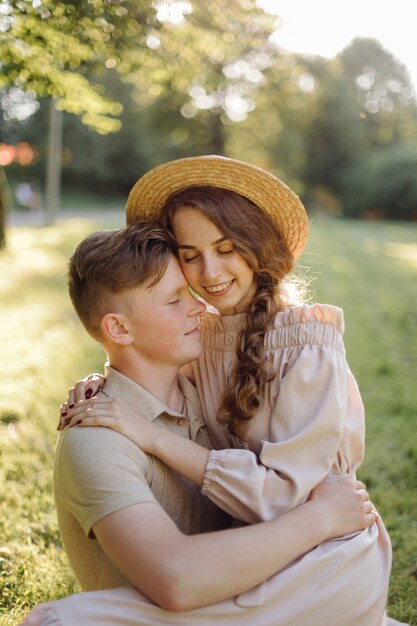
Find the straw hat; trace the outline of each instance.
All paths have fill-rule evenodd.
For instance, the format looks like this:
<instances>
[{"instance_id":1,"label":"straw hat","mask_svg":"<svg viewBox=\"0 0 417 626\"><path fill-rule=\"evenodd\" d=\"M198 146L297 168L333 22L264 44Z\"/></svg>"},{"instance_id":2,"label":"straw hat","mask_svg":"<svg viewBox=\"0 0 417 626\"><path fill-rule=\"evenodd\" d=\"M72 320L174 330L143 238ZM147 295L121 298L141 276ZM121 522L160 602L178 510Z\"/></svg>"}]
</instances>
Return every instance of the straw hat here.
<instances>
[{"instance_id":1,"label":"straw hat","mask_svg":"<svg viewBox=\"0 0 417 626\"><path fill-rule=\"evenodd\" d=\"M128 224L139 220L158 219L162 208L169 197L175 193L191 187L200 186L212 186L230 190L248 198L273 218L278 228L285 238L295 260L301 255L308 238L308 218L304 207L298 197L281 181L267 172L255 166L237 160L215 155L180 159L163 164L149 171L139 179L130 192L126 207L126 218Z\"/></svg>"}]
</instances>

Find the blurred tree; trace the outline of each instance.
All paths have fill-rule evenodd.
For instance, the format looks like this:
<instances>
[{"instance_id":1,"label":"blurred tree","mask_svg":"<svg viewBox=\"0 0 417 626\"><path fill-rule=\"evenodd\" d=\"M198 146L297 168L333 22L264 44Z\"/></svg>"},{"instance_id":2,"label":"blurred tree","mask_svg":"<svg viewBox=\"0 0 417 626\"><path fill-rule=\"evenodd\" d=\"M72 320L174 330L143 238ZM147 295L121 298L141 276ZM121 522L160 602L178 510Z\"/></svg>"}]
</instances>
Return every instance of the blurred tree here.
<instances>
[{"instance_id":1,"label":"blurred tree","mask_svg":"<svg viewBox=\"0 0 417 626\"><path fill-rule=\"evenodd\" d=\"M353 170L358 162L366 169L366 159L372 150L390 146L400 150L403 144L405 152L409 143L417 138L417 109L414 93L405 67L399 62L376 41L371 39L355 39L336 59L328 61L318 58L304 59L304 63L315 82L315 97L311 101L309 122L303 135L305 143L305 157L304 178L310 202L318 204L325 198L333 210L338 210L338 199L347 199Z\"/></svg>"},{"instance_id":2,"label":"blurred tree","mask_svg":"<svg viewBox=\"0 0 417 626\"><path fill-rule=\"evenodd\" d=\"M0 54L2 61L0 76L0 86L17 88L27 92L33 91L39 96L53 96L57 101L57 108L79 115L85 123L99 132L110 132L118 129L121 123L113 117L121 112L121 105L104 94L102 85L92 81L89 77L92 71L99 73L115 63L114 56L122 54L132 46L142 46L146 51L145 38L147 30L146 18L153 10L145 0L120 0L113 2L98 0L82 2L43 0L23 0L19 2L4 0L2 4Z\"/></svg>"},{"instance_id":3,"label":"blurred tree","mask_svg":"<svg viewBox=\"0 0 417 626\"><path fill-rule=\"evenodd\" d=\"M412 145L417 141L417 109L415 96L406 67L378 42L372 39L355 39L339 56L343 74L348 84L348 92L360 108L361 136L360 150L341 172L338 181L338 190L343 201L345 213L352 216L370 215L395 219L415 219L417 205L416 152Z\"/></svg>"},{"instance_id":4,"label":"blurred tree","mask_svg":"<svg viewBox=\"0 0 417 626\"><path fill-rule=\"evenodd\" d=\"M416 116L416 105L415 96L406 67L399 61L377 41L373 39L362 39L356 38L339 56L342 72L347 81L348 94L356 101L360 108L360 117L363 122L365 129L367 147L381 147L392 142L413 140L417 137Z\"/></svg>"},{"instance_id":5,"label":"blurred tree","mask_svg":"<svg viewBox=\"0 0 417 626\"><path fill-rule=\"evenodd\" d=\"M57 106L80 116L64 118L64 182L108 190L111 185L124 192L146 169L165 160L201 153L218 153L247 159L277 174L307 199L325 189L335 197L344 195L345 177L362 154L379 147L415 140L417 132L416 106L406 71L398 61L373 40L356 40L334 60L297 56L282 52L270 42L270 34L277 28L277 19L258 8L255 0L212 0L210 10L197 0L155 0L152 4L143 0L91 0L87 3L22 0L18 3L3 0L0 26L5 34L0 50L5 62L0 68L0 81L10 90L1 100L10 104L7 115L19 105L22 111L33 111L39 105L34 93L56 97ZM26 127L42 147L40 122ZM35 116L42 120L44 106ZM89 127L102 134L91 134Z\"/></svg>"},{"instance_id":6,"label":"blurred tree","mask_svg":"<svg viewBox=\"0 0 417 626\"><path fill-rule=\"evenodd\" d=\"M18 23L23 22L26 28L19 31L11 18L16 18L17 8L9 14L9 61L2 69L9 82L36 89L39 94L52 93L57 100L57 106L80 115L83 123L102 133L119 128L123 122L125 129L111 139L95 139L73 120L65 119L64 179L83 179L91 185L94 180L110 181L104 173L112 168L112 178L125 188L131 184L130 172L135 172L133 179L149 167L163 160L203 152L224 153L226 136L230 125L242 121L254 107L253 97L265 82L264 71L271 63L275 50L267 40L278 24L277 19L258 8L255 0L230 0L226 6L222 0L213 0L209 11L198 2L160 0L153 3L123 0L109 4L95 0L84 7L83 3L55 3L50 6L36 1L22 3ZM35 46L30 55L40 46L40 58L45 60L46 70L41 70L42 64L27 67L24 53L17 58L10 51L16 44L17 33L26 38L25 45L30 46L34 35ZM84 97L85 91L71 87L63 93L58 93L57 87L66 89L66 74L81 76L84 90L89 89L99 98L105 92L104 109L92 117L95 110ZM57 38L52 36L54 30L63 28L68 37L68 53L59 65L59 56L52 54ZM117 100L121 109L110 109L119 116L117 120L105 108ZM82 137L84 144L80 150L69 127ZM66 73L58 82L55 77L62 71ZM126 10L129 10L129 21L125 23ZM96 164L98 172L90 176ZM30 31L32 21L37 27ZM100 81L93 83L91 76ZM74 37L80 45L75 47Z\"/></svg>"},{"instance_id":7,"label":"blurred tree","mask_svg":"<svg viewBox=\"0 0 417 626\"><path fill-rule=\"evenodd\" d=\"M116 134L100 135L91 131L76 117L67 115L64 119L63 184L67 188L82 188L97 192L97 195L115 192L127 193L136 178L153 165L153 160L163 150L156 144L149 119L149 109L139 107L131 98L132 86L122 83L116 73L110 71L105 80L107 90L111 93L116 93L124 108L120 116L121 128ZM169 150L168 137L164 149Z\"/></svg>"},{"instance_id":8,"label":"blurred tree","mask_svg":"<svg viewBox=\"0 0 417 626\"><path fill-rule=\"evenodd\" d=\"M87 2L78 2L43 0L22 0L18 2L3 0L0 15L0 30L2 34L0 41L0 88L10 88L12 102L18 98L30 99L36 96L51 96L56 102L56 108L81 116L83 122L102 134L120 129L120 121L114 117L121 113L121 104L104 94L102 85L87 78L87 72L97 72L113 65L115 52L122 53L132 45L138 46L143 39L143 47L145 51L144 37L147 30L146 17L151 9L145 0L105 2L101 0L91 0ZM1 212L0 221L4 226L5 217Z\"/></svg>"},{"instance_id":9,"label":"blurred tree","mask_svg":"<svg viewBox=\"0 0 417 626\"><path fill-rule=\"evenodd\" d=\"M25 91L33 90L38 96L52 95L57 101L58 108L82 116L82 121L99 132L107 132L120 128L120 123L111 117L121 112L120 104L103 94L103 85L92 81L91 76L102 76L111 68L136 88L138 101L148 104L169 87L171 92L183 94L185 103L190 105L183 113L190 118L207 111L219 114L225 113L229 120L241 121L253 105L250 99L251 92L263 79L262 70L269 65L273 49L267 39L278 26L277 18L259 9L256 0L212 0L209 11L201 2L189 0L156 0L150 3L145 0L91 0L87 3L45 0L23 0L19 2L3 1L0 17L3 36L0 42L0 87L17 87Z\"/></svg>"},{"instance_id":10,"label":"blurred tree","mask_svg":"<svg viewBox=\"0 0 417 626\"><path fill-rule=\"evenodd\" d=\"M320 197L325 188L337 197L339 193L340 179L345 169L364 147L364 137L362 129L360 114L360 107L356 100L349 96L349 84L337 59L329 61L320 58L316 58L306 62L309 71L315 80L317 98L310 110L310 120L304 136L306 147L304 177L312 202L315 203L317 191Z\"/></svg>"},{"instance_id":11,"label":"blurred tree","mask_svg":"<svg viewBox=\"0 0 417 626\"><path fill-rule=\"evenodd\" d=\"M241 121L254 106L251 95L264 80L262 72L269 65L272 51L267 39L277 25L276 19L257 7L256 0L230 0L227 4L219 0L211 2L210 11L198 1L160 0L150 3L143 0L91 0L87 3L45 0L3 0L0 18L4 35L0 44L0 86L18 90L26 94L51 95L56 101L57 108L79 115L85 124L101 133L119 130L121 107L117 97L112 98L99 81L109 69L114 70L133 88L133 96L138 106L150 106L158 99L165 105L154 109L150 118L157 134L168 133L177 146L181 144L184 151L193 149L194 131L184 131L184 121L194 120L199 129L207 127L206 141L210 135L210 151L222 153L224 149L223 126L231 121ZM173 117L166 116L161 126L158 113L164 110L174 112Z\"/></svg>"},{"instance_id":12,"label":"blurred tree","mask_svg":"<svg viewBox=\"0 0 417 626\"><path fill-rule=\"evenodd\" d=\"M259 92L255 99L256 108L244 122L235 128L228 141L228 149L231 155L238 158L243 154L250 155L250 159L282 179L298 193L303 193L306 163L306 139L310 126L310 121L318 96L315 81L304 58L277 50L272 60L272 64L265 72L266 83Z\"/></svg>"},{"instance_id":13,"label":"blurred tree","mask_svg":"<svg viewBox=\"0 0 417 626\"><path fill-rule=\"evenodd\" d=\"M275 55L271 66L265 74L267 81L255 100L256 108L249 118L238 127L228 141L228 149L234 155L251 154L251 159L275 173L301 194L308 207L324 208L334 212L342 211L341 200L348 214L357 215L371 206L383 207L379 214L392 216L394 210L403 217L412 215L411 201L401 211L394 201L390 210L375 194L372 203L368 194L363 196L364 204L358 197L349 202L355 180L355 195L359 196L361 184L365 181L367 157L371 162L369 171L375 174L378 183L384 189L382 171L388 172L387 155L383 148L388 146L396 152L391 175L399 171L400 162L409 176L414 158L407 146L417 139L417 109L409 78L404 66L400 63L376 41L357 39L334 60L285 54ZM405 188L404 176L391 186L397 190ZM410 180L408 192L400 194L403 198L414 197L411 188L415 183ZM392 200L394 192L386 195Z\"/></svg>"},{"instance_id":14,"label":"blurred tree","mask_svg":"<svg viewBox=\"0 0 417 626\"><path fill-rule=\"evenodd\" d=\"M399 144L393 147L375 148L356 160L349 169L345 172L342 196L345 214L351 217L360 217L368 219L397 219L417 221L417 183L416 179L417 163L417 149L414 145Z\"/></svg>"},{"instance_id":15,"label":"blurred tree","mask_svg":"<svg viewBox=\"0 0 417 626\"><path fill-rule=\"evenodd\" d=\"M269 42L269 37L278 26L277 18L266 13L257 6L256 0L213 0L210 4L210 10L201 2L180 3L188 6L186 18L180 24L175 22L168 9L179 3L162 1L157 3L157 19L162 20L166 27L158 33L150 33L146 43L154 49L153 63L149 65L144 75L140 64L128 74L128 81L134 86L132 95L139 107L150 107L150 119L156 138L160 140L168 138L180 155L192 154L203 151L224 154L229 125L242 122L255 107L254 98L265 81L264 71L271 65L276 50ZM134 65L134 55L128 60Z\"/></svg>"}]
</instances>

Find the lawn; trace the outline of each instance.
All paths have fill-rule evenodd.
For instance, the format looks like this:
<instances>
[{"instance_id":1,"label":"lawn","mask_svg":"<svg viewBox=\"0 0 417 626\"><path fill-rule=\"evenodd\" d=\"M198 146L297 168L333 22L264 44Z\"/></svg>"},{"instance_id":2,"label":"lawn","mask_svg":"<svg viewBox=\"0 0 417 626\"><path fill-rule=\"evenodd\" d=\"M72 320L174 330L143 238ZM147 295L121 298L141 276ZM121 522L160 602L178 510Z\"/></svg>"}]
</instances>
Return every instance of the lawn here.
<instances>
[{"instance_id":1,"label":"lawn","mask_svg":"<svg viewBox=\"0 0 417 626\"><path fill-rule=\"evenodd\" d=\"M31 606L41 601L66 595L77 589L60 543L53 503L51 480L58 408L72 382L90 372L101 368L104 353L87 336L73 312L66 294L65 273L67 259L76 242L101 225L80 219L66 221L48 228L17 228L9 230L9 250L0 254L0 336L2 358L0 362L0 626L15 626ZM350 365L359 383L367 411L367 454L358 476L365 481L390 533L395 553L389 601L389 613L398 620L417 626L417 388L417 225L359 222L314 218L309 247L302 259L318 301L340 305L345 309L347 354Z\"/></svg>"}]
</instances>

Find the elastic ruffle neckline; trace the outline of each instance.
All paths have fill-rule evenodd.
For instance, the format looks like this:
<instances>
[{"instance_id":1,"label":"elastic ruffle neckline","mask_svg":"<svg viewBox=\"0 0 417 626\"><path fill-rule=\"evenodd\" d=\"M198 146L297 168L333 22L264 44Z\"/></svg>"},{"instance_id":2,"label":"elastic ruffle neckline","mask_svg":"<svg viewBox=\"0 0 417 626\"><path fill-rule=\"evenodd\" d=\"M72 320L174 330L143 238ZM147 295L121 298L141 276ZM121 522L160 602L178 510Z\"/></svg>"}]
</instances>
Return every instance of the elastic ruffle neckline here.
<instances>
[{"instance_id":1,"label":"elastic ruffle neckline","mask_svg":"<svg viewBox=\"0 0 417 626\"><path fill-rule=\"evenodd\" d=\"M305 305L298 306L286 309L277 313L274 324L274 328L268 330L265 336L265 346L267 351L297 345L327 345L344 352L343 342L344 322L342 309L336 306L319 304ZM238 335L244 325L246 314L242 313L231 316L222 316L207 312L201 317L202 339L204 345L213 349L229 351L235 351Z\"/></svg>"}]
</instances>

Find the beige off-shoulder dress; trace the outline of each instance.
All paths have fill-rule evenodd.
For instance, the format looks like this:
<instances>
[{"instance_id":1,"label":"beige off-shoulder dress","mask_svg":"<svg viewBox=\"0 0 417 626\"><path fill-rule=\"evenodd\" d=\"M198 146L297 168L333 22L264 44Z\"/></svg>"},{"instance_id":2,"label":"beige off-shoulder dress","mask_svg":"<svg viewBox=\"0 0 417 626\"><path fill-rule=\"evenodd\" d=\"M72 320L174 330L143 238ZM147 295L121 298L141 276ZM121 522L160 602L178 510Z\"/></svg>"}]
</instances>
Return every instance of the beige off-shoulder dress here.
<instances>
[{"instance_id":1,"label":"beige off-shoulder dress","mask_svg":"<svg viewBox=\"0 0 417 626\"><path fill-rule=\"evenodd\" d=\"M273 329L267 331L265 338L266 358L271 361L276 374L274 380L267 384L260 409L249 422L244 442L227 432L227 428L217 420L217 412L223 392L232 381L236 360L236 349L246 315L222 316L207 312L202 319L203 355L192 366L192 372L202 404L207 427L216 449L210 452L202 492L232 515L247 523L267 520L293 508L306 500L312 488L323 480L341 480L353 475L362 462L364 453L364 408L357 385L347 364L343 340L344 324L342 309L334 306L317 304L293 307L277 313ZM337 594L348 596L357 609L361 605L364 615L369 611L367 624L377 624L386 601L391 563L391 546L383 522L362 532L339 541L327 542L302 559L307 564L311 583L316 585L311 604L320 605L319 594L323 594L323 616L332 604L329 599L334 589L336 601L334 607L345 605ZM254 592L244 594L240 601L261 602L269 583L264 583ZM352 621L333 615L330 623L358 623L352 613ZM308 616L308 600L303 609ZM322 558L325 551L327 555L326 566ZM287 573L277 575L285 579Z\"/></svg>"},{"instance_id":2,"label":"beige off-shoulder dress","mask_svg":"<svg viewBox=\"0 0 417 626\"><path fill-rule=\"evenodd\" d=\"M222 317L213 313L206 313L202 320L203 355L191 365L210 436L216 449L211 451L202 490L220 506L247 523L265 520L291 509L304 501L314 486L324 479L339 479L353 474L362 462L364 453L364 409L357 385L348 367L343 340L344 326L342 309L327 305L305 305L284 310L276 315L274 328L268 331L265 338L266 358L272 362L275 377L266 387L260 409L248 423L245 442L227 433L227 428L217 420L217 411L225 388L231 384L236 360L236 349L246 314Z\"/></svg>"}]
</instances>

